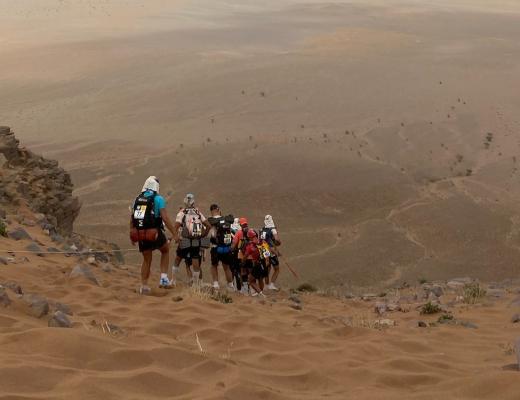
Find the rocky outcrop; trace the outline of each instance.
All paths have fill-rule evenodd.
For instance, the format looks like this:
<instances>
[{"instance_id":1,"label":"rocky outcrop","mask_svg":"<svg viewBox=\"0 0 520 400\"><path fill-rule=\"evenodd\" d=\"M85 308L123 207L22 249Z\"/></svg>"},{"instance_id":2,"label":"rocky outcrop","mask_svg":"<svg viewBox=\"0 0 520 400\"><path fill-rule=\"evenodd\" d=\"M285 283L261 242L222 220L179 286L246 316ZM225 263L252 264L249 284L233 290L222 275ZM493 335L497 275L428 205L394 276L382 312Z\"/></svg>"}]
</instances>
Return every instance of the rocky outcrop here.
<instances>
[{"instance_id":1,"label":"rocky outcrop","mask_svg":"<svg viewBox=\"0 0 520 400\"><path fill-rule=\"evenodd\" d=\"M57 161L45 159L20 146L18 141L9 127L0 127L0 205L6 207L24 200L33 211L45 215L47 229L54 228L60 233L68 235L72 232L74 219L78 216L80 209L80 201L72 195L73 186L69 174L59 166Z\"/></svg>"}]
</instances>

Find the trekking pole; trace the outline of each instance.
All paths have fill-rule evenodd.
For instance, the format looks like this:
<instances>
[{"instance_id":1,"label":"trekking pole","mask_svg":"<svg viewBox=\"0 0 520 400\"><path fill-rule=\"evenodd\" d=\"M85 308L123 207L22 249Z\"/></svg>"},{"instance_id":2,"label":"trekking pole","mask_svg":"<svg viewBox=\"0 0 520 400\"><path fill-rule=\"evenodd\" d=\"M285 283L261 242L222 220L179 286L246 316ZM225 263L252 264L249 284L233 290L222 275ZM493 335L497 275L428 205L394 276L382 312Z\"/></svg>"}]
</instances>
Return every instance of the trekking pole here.
<instances>
[{"instance_id":1,"label":"trekking pole","mask_svg":"<svg viewBox=\"0 0 520 400\"><path fill-rule=\"evenodd\" d=\"M299 276L298 275L293 268L289 265L285 259L283 259L284 264L286 265L289 270L294 276L297 279L299 279Z\"/></svg>"}]
</instances>

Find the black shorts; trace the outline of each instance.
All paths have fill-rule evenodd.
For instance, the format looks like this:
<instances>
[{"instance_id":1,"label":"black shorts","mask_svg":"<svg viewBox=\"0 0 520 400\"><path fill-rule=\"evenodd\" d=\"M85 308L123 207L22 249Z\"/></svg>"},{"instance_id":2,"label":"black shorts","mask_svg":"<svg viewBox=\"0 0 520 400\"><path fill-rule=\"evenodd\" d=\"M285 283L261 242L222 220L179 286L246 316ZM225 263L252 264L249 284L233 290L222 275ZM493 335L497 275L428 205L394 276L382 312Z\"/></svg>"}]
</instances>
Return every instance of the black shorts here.
<instances>
[{"instance_id":1,"label":"black shorts","mask_svg":"<svg viewBox=\"0 0 520 400\"><path fill-rule=\"evenodd\" d=\"M266 267L264 263L258 262L256 262L252 260L246 260L245 265L247 269L249 274L250 274L256 279L262 279L268 276L268 272Z\"/></svg>"},{"instance_id":2,"label":"black shorts","mask_svg":"<svg viewBox=\"0 0 520 400\"><path fill-rule=\"evenodd\" d=\"M279 260L278 256L274 255L273 254L270 258L270 265L275 268L278 268L279 266Z\"/></svg>"},{"instance_id":3,"label":"black shorts","mask_svg":"<svg viewBox=\"0 0 520 400\"><path fill-rule=\"evenodd\" d=\"M183 258L187 266L191 266L192 265L192 261L191 254L187 253L188 254L183 254L182 250L179 248L177 248L176 252L176 256L181 259L182 262Z\"/></svg>"},{"instance_id":4,"label":"black shorts","mask_svg":"<svg viewBox=\"0 0 520 400\"><path fill-rule=\"evenodd\" d=\"M177 254L181 259L190 260L190 264L192 260L200 260L201 258L201 248L199 247L189 247L182 249L178 249Z\"/></svg>"},{"instance_id":5,"label":"black shorts","mask_svg":"<svg viewBox=\"0 0 520 400\"><path fill-rule=\"evenodd\" d=\"M232 262L232 252L230 251L227 253L219 253L216 247L212 247L210 252L211 258L211 265L213 266L217 266L220 262L223 264L230 266Z\"/></svg>"},{"instance_id":6,"label":"black shorts","mask_svg":"<svg viewBox=\"0 0 520 400\"><path fill-rule=\"evenodd\" d=\"M138 243L139 247L139 250L142 254L142 252L151 250L153 251L162 248L167 241L164 231L161 229L159 229L159 233L157 238L155 241L147 242L140 242Z\"/></svg>"}]
</instances>

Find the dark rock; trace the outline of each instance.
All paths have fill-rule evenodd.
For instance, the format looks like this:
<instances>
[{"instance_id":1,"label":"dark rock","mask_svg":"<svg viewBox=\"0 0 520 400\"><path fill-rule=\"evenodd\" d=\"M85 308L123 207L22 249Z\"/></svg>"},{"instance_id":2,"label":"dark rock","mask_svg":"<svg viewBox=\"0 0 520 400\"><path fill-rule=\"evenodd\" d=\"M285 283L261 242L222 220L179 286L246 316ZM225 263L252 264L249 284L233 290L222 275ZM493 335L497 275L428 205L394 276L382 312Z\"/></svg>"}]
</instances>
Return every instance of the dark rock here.
<instances>
[{"instance_id":1,"label":"dark rock","mask_svg":"<svg viewBox=\"0 0 520 400\"><path fill-rule=\"evenodd\" d=\"M426 324L426 322L422 321L418 321L418 327L425 328L429 325Z\"/></svg>"},{"instance_id":2,"label":"dark rock","mask_svg":"<svg viewBox=\"0 0 520 400\"><path fill-rule=\"evenodd\" d=\"M7 216L7 214L5 210L1 209L0 210L0 219L5 220Z\"/></svg>"},{"instance_id":3,"label":"dark rock","mask_svg":"<svg viewBox=\"0 0 520 400\"><path fill-rule=\"evenodd\" d=\"M69 276L69 278L73 279L76 278L82 278L94 284L99 286L99 282L94 274L90 268L90 267L83 265L76 265L71 272Z\"/></svg>"},{"instance_id":4,"label":"dark rock","mask_svg":"<svg viewBox=\"0 0 520 400\"><path fill-rule=\"evenodd\" d=\"M72 310L71 309L68 305L61 303L57 302L54 307L56 311L59 311L63 313L64 314L72 316L73 314Z\"/></svg>"},{"instance_id":5,"label":"dark rock","mask_svg":"<svg viewBox=\"0 0 520 400\"><path fill-rule=\"evenodd\" d=\"M7 265L8 263L7 259L3 257L0 257L0 264L3 265Z\"/></svg>"},{"instance_id":6,"label":"dark rock","mask_svg":"<svg viewBox=\"0 0 520 400\"><path fill-rule=\"evenodd\" d=\"M23 299L28 306L28 314L36 318L40 318L48 314L49 310L49 304L47 300L42 296L35 294L28 294L24 295Z\"/></svg>"},{"instance_id":7,"label":"dark rock","mask_svg":"<svg viewBox=\"0 0 520 400\"><path fill-rule=\"evenodd\" d=\"M490 297L499 298L503 298L505 295L506 294L504 290L502 289L488 289L486 292L486 294Z\"/></svg>"},{"instance_id":8,"label":"dark rock","mask_svg":"<svg viewBox=\"0 0 520 400\"><path fill-rule=\"evenodd\" d=\"M112 267L108 264L104 264L102 267L102 271L108 273L112 272Z\"/></svg>"},{"instance_id":9,"label":"dark rock","mask_svg":"<svg viewBox=\"0 0 520 400\"><path fill-rule=\"evenodd\" d=\"M514 314L511 319L511 323L516 323L520 322L520 314L516 313L518 314Z\"/></svg>"},{"instance_id":10,"label":"dark rock","mask_svg":"<svg viewBox=\"0 0 520 400\"><path fill-rule=\"evenodd\" d=\"M60 250L54 247L49 247L48 249L47 247L47 252L52 253L60 253Z\"/></svg>"},{"instance_id":11,"label":"dark rock","mask_svg":"<svg viewBox=\"0 0 520 400\"><path fill-rule=\"evenodd\" d=\"M22 240L32 240L31 236L22 228L20 227L9 231L8 233L8 237L17 241Z\"/></svg>"},{"instance_id":12,"label":"dark rock","mask_svg":"<svg viewBox=\"0 0 520 400\"><path fill-rule=\"evenodd\" d=\"M6 288L4 288L0 286L0 305L4 307L5 307L9 306L12 302L9 297L5 289Z\"/></svg>"},{"instance_id":13,"label":"dark rock","mask_svg":"<svg viewBox=\"0 0 520 400\"><path fill-rule=\"evenodd\" d=\"M5 283L2 285L6 288L8 288L16 294L19 295L23 295L23 291L20 285L15 282L11 281L9 281Z\"/></svg>"},{"instance_id":14,"label":"dark rock","mask_svg":"<svg viewBox=\"0 0 520 400\"><path fill-rule=\"evenodd\" d=\"M387 309L387 305L385 303L377 302L374 307L374 311L379 315L383 315L386 313Z\"/></svg>"},{"instance_id":15,"label":"dark rock","mask_svg":"<svg viewBox=\"0 0 520 400\"><path fill-rule=\"evenodd\" d=\"M290 307L296 310L302 310L302 305L298 303L294 303L290 305Z\"/></svg>"},{"instance_id":16,"label":"dark rock","mask_svg":"<svg viewBox=\"0 0 520 400\"><path fill-rule=\"evenodd\" d=\"M25 248L26 251L29 251L35 254L40 257L44 257L44 255L43 251L35 242L31 243L27 246Z\"/></svg>"},{"instance_id":17,"label":"dark rock","mask_svg":"<svg viewBox=\"0 0 520 400\"><path fill-rule=\"evenodd\" d=\"M50 236L52 241L60 244L64 242L65 240L62 236L56 233L55 234L51 234L51 236ZM51 230L47 228L50 232L52 232Z\"/></svg>"},{"instance_id":18,"label":"dark rock","mask_svg":"<svg viewBox=\"0 0 520 400\"><path fill-rule=\"evenodd\" d=\"M183 297L179 296L175 296L177 297L173 297L172 300L172 301L177 302L183 301Z\"/></svg>"},{"instance_id":19,"label":"dark rock","mask_svg":"<svg viewBox=\"0 0 520 400\"><path fill-rule=\"evenodd\" d=\"M298 304L301 303L301 299L298 296L294 295L290 295L288 299L293 302Z\"/></svg>"},{"instance_id":20,"label":"dark rock","mask_svg":"<svg viewBox=\"0 0 520 400\"><path fill-rule=\"evenodd\" d=\"M478 326L475 324L471 322L467 321L458 321L458 324L466 328L474 329L478 329Z\"/></svg>"},{"instance_id":21,"label":"dark rock","mask_svg":"<svg viewBox=\"0 0 520 400\"><path fill-rule=\"evenodd\" d=\"M444 292L443 288L439 285L433 285L430 289L431 293L432 293L437 297L441 297L444 293Z\"/></svg>"},{"instance_id":22,"label":"dark rock","mask_svg":"<svg viewBox=\"0 0 520 400\"><path fill-rule=\"evenodd\" d=\"M107 254L106 253L96 252L94 255L95 260L98 262L104 263L108 263L110 260Z\"/></svg>"},{"instance_id":23,"label":"dark rock","mask_svg":"<svg viewBox=\"0 0 520 400\"><path fill-rule=\"evenodd\" d=\"M72 323L69 319L66 314L60 311L56 311L52 317L48 322L48 326L50 327L61 328L70 328L72 327Z\"/></svg>"}]
</instances>

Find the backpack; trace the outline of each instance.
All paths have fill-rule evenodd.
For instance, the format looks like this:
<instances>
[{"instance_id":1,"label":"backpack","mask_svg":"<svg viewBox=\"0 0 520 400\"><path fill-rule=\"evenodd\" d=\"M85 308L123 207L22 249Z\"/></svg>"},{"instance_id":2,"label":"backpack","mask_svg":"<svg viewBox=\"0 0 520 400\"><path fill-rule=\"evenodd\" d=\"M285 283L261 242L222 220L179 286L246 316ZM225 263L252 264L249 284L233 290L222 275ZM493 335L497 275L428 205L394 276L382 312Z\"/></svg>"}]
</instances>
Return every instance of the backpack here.
<instances>
[{"instance_id":1,"label":"backpack","mask_svg":"<svg viewBox=\"0 0 520 400\"><path fill-rule=\"evenodd\" d=\"M132 242L145 241L153 241L157 239L159 233L158 230L162 225L162 218L155 216L155 201L156 193L150 196L145 196L145 192L143 192L135 199L132 214L132 221L133 227L130 234Z\"/></svg>"},{"instance_id":2,"label":"backpack","mask_svg":"<svg viewBox=\"0 0 520 400\"><path fill-rule=\"evenodd\" d=\"M271 256L270 247L268 243L264 241L262 241L257 247L259 251L261 260L268 260Z\"/></svg>"},{"instance_id":3,"label":"backpack","mask_svg":"<svg viewBox=\"0 0 520 400\"><path fill-rule=\"evenodd\" d=\"M233 238L231 226L235 218L231 215L223 217L210 217L208 220L215 230L216 235L213 243L220 247L227 247L231 246Z\"/></svg>"},{"instance_id":4,"label":"backpack","mask_svg":"<svg viewBox=\"0 0 520 400\"><path fill-rule=\"evenodd\" d=\"M237 247L239 249L237 250L244 251L245 249L245 248L249 242L247 235L249 228L247 227L243 228L242 227L241 233L242 231L242 237Z\"/></svg>"},{"instance_id":5,"label":"backpack","mask_svg":"<svg viewBox=\"0 0 520 400\"><path fill-rule=\"evenodd\" d=\"M197 208L185 208L183 211L184 214L182 224L181 237L189 239L199 239L202 237L203 227L202 218L200 212Z\"/></svg>"}]
</instances>

